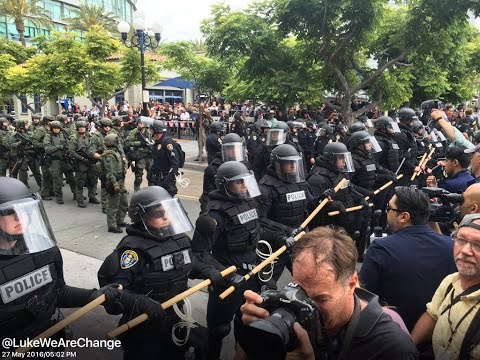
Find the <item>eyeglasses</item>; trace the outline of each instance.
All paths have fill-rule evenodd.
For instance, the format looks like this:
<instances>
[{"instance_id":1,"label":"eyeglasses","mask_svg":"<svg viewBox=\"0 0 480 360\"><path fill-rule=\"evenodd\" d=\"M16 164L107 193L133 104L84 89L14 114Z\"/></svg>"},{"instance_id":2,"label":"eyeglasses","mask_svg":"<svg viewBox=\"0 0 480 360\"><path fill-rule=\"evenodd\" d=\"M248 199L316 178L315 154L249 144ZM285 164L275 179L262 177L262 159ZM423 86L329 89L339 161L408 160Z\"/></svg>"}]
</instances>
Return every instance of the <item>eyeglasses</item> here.
<instances>
[{"instance_id":1,"label":"eyeglasses","mask_svg":"<svg viewBox=\"0 0 480 360\"><path fill-rule=\"evenodd\" d=\"M386 212L389 212L391 210L397 212L405 212L399 209L392 208L389 203L387 203L386 210Z\"/></svg>"},{"instance_id":2,"label":"eyeglasses","mask_svg":"<svg viewBox=\"0 0 480 360\"><path fill-rule=\"evenodd\" d=\"M470 244L471 249L475 252L480 253L480 242L478 241L468 241L462 238L454 237L453 238L455 244L462 248L463 248L468 244Z\"/></svg>"}]
</instances>

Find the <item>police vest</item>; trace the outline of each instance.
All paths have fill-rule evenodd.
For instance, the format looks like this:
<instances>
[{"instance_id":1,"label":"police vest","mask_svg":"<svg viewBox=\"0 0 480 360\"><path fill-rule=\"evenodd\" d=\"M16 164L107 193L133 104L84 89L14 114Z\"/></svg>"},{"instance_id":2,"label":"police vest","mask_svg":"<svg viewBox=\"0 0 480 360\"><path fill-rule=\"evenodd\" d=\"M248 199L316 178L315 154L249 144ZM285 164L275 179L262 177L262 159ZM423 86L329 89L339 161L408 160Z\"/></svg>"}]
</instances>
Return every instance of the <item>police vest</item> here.
<instances>
[{"instance_id":1,"label":"police vest","mask_svg":"<svg viewBox=\"0 0 480 360\"><path fill-rule=\"evenodd\" d=\"M247 199L237 203L228 201L224 201L210 198L207 207L207 213L211 210L215 210L224 214L225 224L225 231L224 242L215 244L216 250L223 252L227 251L229 253L245 252L256 248L260 235L260 224L258 212L257 213L258 203L253 199Z\"/></svg>"},{"instance_id":2,"label":"police vest","mask_svg":"<svg viewBox=\"0 0 480 360\"><path fill-rule=\"evenodd\" d=\"M145 237L133 235L125 236L118 245L114 253L115 261L110 263L118 268L110 269L103 267L99 270L98 277L102 284L113 278L119 269L119 259L123 254L125 250L133 250L146 259L144 268L140 278L134 280L130 288L133 292L141 294L148 294L149 297L159 302L163 302L184 291L188 288L188 276L191 270L192 264L192 254L190 240L186 235L182 234L166 238L163 242Z\"/></svg>"},{"instance_id":3,"label":"police vest","mask_svg":"<svg viewBox=\"0 0 480 360\"><path fill-rule=\"evenodd\" d=\"M312 168L310 176L315 175L324 177L327 181L327 185L326 188L333 188L344 178L343 174L333 172L323 167L321 167L317 164ZM345 207L346 208L354 206L354 201L350 187L349 183L337 191L335 196L335 200L342 202Z\"/></svg>"},{"instance_id":4,"label":"police vest","mask_svg":"<svg viewBox=\"0 0 480 360\"><path fill-rule=\"evenodd\" d=\"M375 179L377 170L375 162L371 156L370 157L368 153L364 153L357 150L352 150L352 157L354 162L355 170L354 176L355 184L369 190L372 190L375 184Z\"/></svg>"},{"instance_id":5,"label":"police vest","mask_svg":"<svg viewBox=\"0 0 480 360\"><path fill-rule=\"evenodd\" d=\"M278 201L274 202L272 205L270 220L278 222L291 227L297 227L305 220L308 203L307 195L309 190L307 182L297 183L286 183L275 177L268 174L265 174L260 182L260 183L275 189L275 190L279 195Z\"/></svg>"},{"instance_id":6,"label":"police vest","mask_svg":"<svg viewBox=\"0 0 480 360\"><path fill-rule=\"evenodd\" d=\"M56 246L50 249L33 254L17 256L0 256L0 294L1 298L0 313L0 338L9 337L24 337L37 335L50 326L50 319L55 313L57 306L57 298L59 290L65 285L63 277L62 258L59 250Z\"/></svg>"},{"instance_id":7,"label":"police vest","mask_svg":"<svg viewBox=\"0 0 480 360\"><path fill-rule=\"evenodd\" d=\"M381 155L380 161L382 166L390 170L395 172L398 168L400 161L400 155L399 151L400 149L398 145L394 140L384 136L379 136L375 135L378 142L383 143L382 149L386 149L380 153Z\"/></svg>"}]
</instances>

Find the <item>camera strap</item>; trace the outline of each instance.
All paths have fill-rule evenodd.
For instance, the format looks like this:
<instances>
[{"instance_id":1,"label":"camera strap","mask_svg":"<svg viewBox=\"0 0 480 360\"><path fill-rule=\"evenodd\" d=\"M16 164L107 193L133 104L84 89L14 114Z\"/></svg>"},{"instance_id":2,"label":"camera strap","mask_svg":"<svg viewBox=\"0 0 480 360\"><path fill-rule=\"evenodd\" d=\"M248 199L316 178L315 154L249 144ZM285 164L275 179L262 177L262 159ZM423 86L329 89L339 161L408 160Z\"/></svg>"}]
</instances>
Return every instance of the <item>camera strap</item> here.
<instances>
[{"instance_id":1,"label":"camera strap","mask_svg":"<svg viewBox=\"0 0 480 360\"><path fill-rule=\"evenodd\" d=\"M340 353L337 360L346 360L348 357L353 339L355 334L355 332L359 322L361 310L360 300L356 294L354 294L354 310L349 322L344 336Z\"/></svg>"}]
</instances>

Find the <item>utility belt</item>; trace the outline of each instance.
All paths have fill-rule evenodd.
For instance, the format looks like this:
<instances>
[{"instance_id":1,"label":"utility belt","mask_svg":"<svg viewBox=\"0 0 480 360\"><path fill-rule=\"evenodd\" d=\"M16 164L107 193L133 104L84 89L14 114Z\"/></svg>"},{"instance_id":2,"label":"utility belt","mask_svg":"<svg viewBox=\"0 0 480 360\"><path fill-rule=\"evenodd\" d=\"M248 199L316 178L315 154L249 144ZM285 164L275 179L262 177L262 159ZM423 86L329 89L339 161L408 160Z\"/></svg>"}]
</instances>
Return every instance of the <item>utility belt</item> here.
<instances>
[{"instance_id":1,"label":"utility belt","mask_svg":"<svg viewBox=\"0 0 480 360\"><path fill-rule=\"evenodd\" d=\"M171 173L170 169L164 170L160 170L152 169L151 171L152 175L158 177L162 179L166 177Z\"/></svg>"}]
</instances>

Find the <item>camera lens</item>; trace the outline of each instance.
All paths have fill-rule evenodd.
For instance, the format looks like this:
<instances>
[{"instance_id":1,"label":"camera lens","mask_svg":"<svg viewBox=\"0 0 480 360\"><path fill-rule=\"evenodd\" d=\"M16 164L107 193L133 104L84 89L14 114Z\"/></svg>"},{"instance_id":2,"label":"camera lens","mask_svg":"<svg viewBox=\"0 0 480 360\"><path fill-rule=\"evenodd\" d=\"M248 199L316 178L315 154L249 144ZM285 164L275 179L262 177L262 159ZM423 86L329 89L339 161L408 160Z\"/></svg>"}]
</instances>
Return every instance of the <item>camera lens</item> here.
<instances>
[{"instance_id":1,"label":"camera lens","mask_svg":"<svg viewBox=\"0 0 480 360\"><path fill-rule=\"evenodd\" d=\"M287 352L293 350L296 346L296 337L293 330L293 326L295 322L295 315L284 308L278 308L270 316L264 319L252 322L247 326L243 327L241 335L241 344L247 354L249 359L280 359L285 358Z\"/></svg>"}]
</instances>

